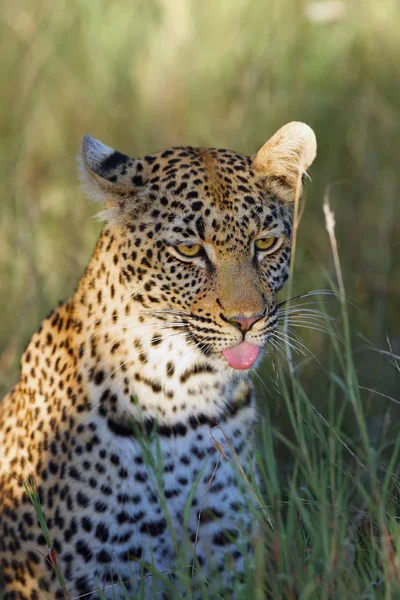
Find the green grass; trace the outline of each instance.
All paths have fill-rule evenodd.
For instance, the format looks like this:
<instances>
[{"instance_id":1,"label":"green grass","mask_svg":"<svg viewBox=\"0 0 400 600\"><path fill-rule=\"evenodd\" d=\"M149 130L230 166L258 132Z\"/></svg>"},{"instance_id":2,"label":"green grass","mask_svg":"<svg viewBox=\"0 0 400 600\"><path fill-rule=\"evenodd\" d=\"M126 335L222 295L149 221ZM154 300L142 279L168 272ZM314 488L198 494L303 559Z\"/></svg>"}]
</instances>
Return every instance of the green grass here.
<instances>
[{"instance_id":1,"label":"green grass","mask_svg":"<svg viewBox=\"0 0 400 600\"><path fill-rule=\"evenodd\" d=\"M400 218L398 158L400 154L400 90L398 78L400 4L395 0L347 0L342 18L322 23L309 20L306 0L204 0L92 1L86 0L25 0L0 3L1 198L0 243L0 396L17 380L20 353L43 317L61 299L70 295L88 260L100 227L91 217L99 210L82 198L74 163L81 136L87 132L130 155L139 156L176 144L224 146L251 154L283 123L296 119L309 123L315 129L320 149L305 194L304 212L298 236L291 295L328 287L337 291L338 279L322 207L326 195L335 213L337 244L348 303L326 297L322 309L337 320L324 322L330 333L297 328L302 341L313 354L295 356L295 366L288 370L283 361L266 359L255 380L259 392L260 424L258 458L262 481L259 499L263 507L254 514L261 530L255 541L254 571L248 573L248 588L240 598L399 598L398 470L399 367L392 355L400 355ZM208 599L213 593L204 582L204 594Z\"/></svg>"}]
</instances>

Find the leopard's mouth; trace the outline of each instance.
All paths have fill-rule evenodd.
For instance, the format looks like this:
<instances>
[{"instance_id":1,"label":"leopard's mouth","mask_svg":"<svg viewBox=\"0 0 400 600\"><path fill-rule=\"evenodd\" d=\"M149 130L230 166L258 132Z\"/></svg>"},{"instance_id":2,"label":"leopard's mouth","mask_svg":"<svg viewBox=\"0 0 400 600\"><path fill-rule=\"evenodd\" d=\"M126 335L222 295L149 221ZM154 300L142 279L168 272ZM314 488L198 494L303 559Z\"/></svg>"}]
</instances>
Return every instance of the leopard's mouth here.
<instances>
[{"instance_id":1,"label":"leopard's mouth","mask_svg":"<svg viewBox=\"0 0 400 600\"><path fill-rule=\"evenodd\" d=\"M209 334L205 337L198 335L198 332L188 331L186 335L190 344L196 346L197 350L206 358L214 360L218 363L226 365L237 371L246 371L258 363L261 359L264 350L269 345L270 335L273 329L268 328L268 331L257 332L254 336L254 332L243 333L242 335L230 336L231 340L220 339L216 332L213 331L214 339L210 340Z\"/></svg>"},{"instance_id":2,"label":"leopard's mouth","mask_svg":"<svg viewBox=\"0 0 400 600\"><path fill-rule=\"evenodd\" d=\"M273 343L271 346L272 336L277 326L276 309L269 316L268 321L264 322L261 329L254 331L251 328L248 332L228 331L222 335L220 331L208 328L198 331L193 327L193 323L187 323L186 338L189 343L197 348L197 351L202 354L204 358L209 359L221 367L229 367L236 371L240 371L244 372L258 365L261 360L265 350L269 347L273 349Z\"/></svg>"},{"instance_id":3,"label":"leopard's mouth","mask_svg":"<svg viewBox=\"0 0 400 600\"><path fill-rule=\"evenodd\" d=\"M246 341L242 341L241 343L226 349L221 352L231 367L237 370L246 370L253 366L257 360L261 351L260 347L254 344L252 344Z\"/></svg>"}]
</instances>

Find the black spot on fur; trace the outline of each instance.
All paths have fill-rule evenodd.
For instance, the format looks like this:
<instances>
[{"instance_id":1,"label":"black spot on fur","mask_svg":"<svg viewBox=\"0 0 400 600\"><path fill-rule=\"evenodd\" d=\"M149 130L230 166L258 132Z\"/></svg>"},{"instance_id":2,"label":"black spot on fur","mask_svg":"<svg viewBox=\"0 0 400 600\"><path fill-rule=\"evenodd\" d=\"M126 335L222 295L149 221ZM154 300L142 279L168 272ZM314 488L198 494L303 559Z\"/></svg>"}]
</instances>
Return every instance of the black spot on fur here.
<instances>
[{"instance_id":1,"label":"black spot on fur","mask_svg":"<svg viewBox=\"0 0 400 600\"><path fill-rule=\"evenodd\" d=\"M96 372L94 378L94 382L96 385L100 385L103 381L105 376L103 371L101 370Z\"/></svg>"},{"instance_id":2,"label":"black spot on fur","mask_svg":"<svg viewBox=\"0 0 400 600\"><path fill-rule=\"evenodd\" d=\"M102 162L100 168L100 175L103 172L107 172L111 170L115 169L119 166L126 163L129 159L129 157L117 151L115 151L109 156L104 160Z\"/></svg>"}]
</instances>

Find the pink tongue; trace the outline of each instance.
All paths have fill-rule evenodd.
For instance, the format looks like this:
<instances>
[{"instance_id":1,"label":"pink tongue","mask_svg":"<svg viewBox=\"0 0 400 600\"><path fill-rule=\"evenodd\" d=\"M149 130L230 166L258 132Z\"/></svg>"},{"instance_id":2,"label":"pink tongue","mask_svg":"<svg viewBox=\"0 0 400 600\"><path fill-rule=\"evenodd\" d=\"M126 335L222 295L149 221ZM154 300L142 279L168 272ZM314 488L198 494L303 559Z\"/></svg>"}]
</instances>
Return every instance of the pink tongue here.
<instances>
[{"instance_id":1,"label":"pink tongue","mask_svg":"<svg viewBox=\"0 0 400 600\"><path fill-rule=\"evenodd\" d=\"M258 356L259 352L259 347L255 345L248 343L244 341L238 345L227 349L222 352L231 367L240 370L245 370L252 366L256 360Z\"/></svg>"}]
</instances>

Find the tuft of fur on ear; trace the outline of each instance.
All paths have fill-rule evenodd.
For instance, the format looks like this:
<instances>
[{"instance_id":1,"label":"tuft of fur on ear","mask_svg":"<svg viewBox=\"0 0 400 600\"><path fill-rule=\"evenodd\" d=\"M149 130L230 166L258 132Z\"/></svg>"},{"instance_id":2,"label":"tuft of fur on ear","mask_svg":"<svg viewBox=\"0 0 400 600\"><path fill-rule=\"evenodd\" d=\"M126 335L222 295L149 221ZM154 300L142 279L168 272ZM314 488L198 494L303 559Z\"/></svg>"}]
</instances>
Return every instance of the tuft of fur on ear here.
<instances>
[{"instance_id":1,"label":"tuft of fur on ear","mask_svg":"<svg viewBox=\"0 0 400 600\"><path fill-rule=\"evenodd\" d=\"M261 148L253 157L252 165L255 170L266 177L266 184L269 189L280 198L290 202L294 201L296 187L300 176L300 181L315 158L317 147L315 134L309 126L301 122L290 122L278 130Z\"/></svg>"},{"instance_id":2,"label":"tuft of fur on ear","mask_svg":"<svg viewBox=\"0 0 400 600\"><path fill-rule=\"evenodd\" d=\"M123 209L135 204L134 198L143 187L144 183L143 175L144 165L142 161L131 158L107 146L89 135L85 135L82 141L81 154L78 158L78 167L83 190L86 195L94 201L99 201L105 203L107 209L105 215L108 220L116 220L121 213Z\"/></svg>"}]
</instances>

